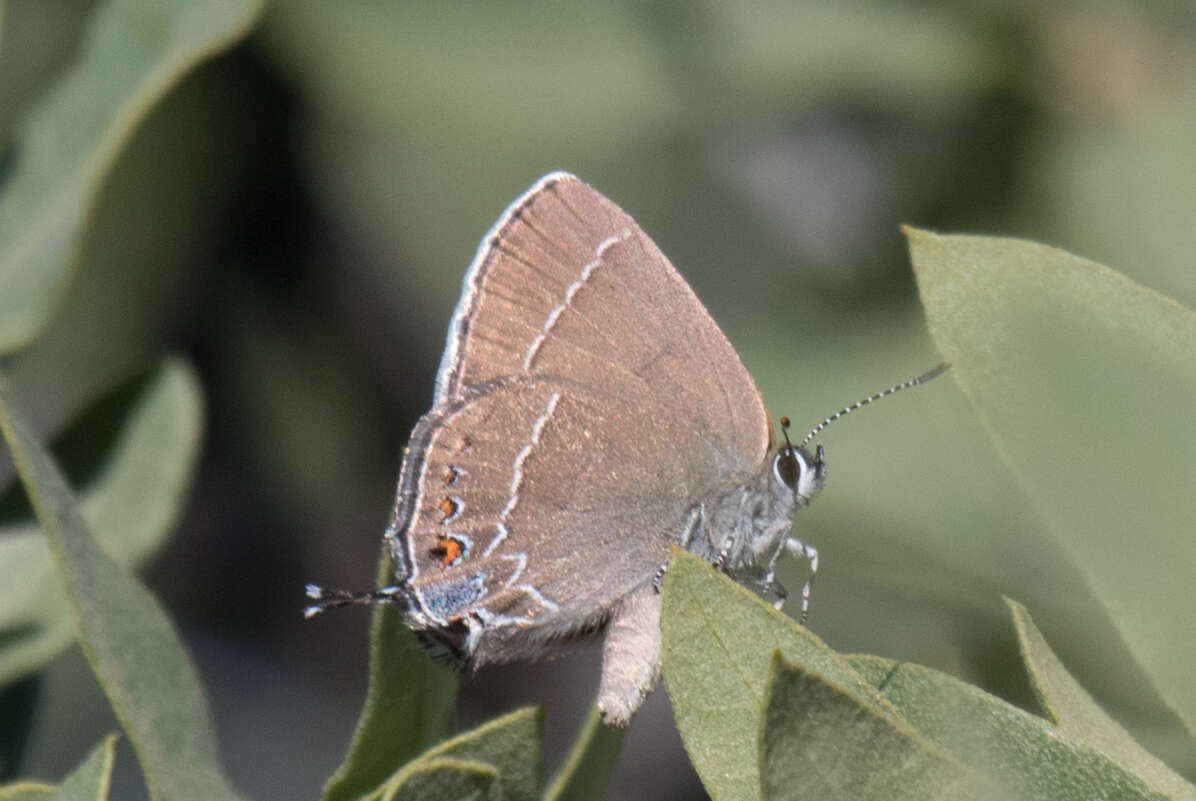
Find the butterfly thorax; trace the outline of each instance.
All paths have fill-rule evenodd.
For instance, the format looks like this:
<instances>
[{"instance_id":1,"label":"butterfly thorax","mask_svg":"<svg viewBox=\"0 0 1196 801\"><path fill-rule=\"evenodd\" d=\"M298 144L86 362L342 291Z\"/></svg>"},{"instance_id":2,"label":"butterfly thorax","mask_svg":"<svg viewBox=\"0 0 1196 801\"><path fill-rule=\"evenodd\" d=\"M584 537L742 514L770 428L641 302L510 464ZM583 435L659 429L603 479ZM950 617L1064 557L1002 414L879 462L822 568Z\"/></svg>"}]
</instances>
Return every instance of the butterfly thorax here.
<instances>
[{"instance_id":1,"label":"butterfly thorax","mask_svg":"<svg viewBox=\"0 0 1196 801\"><path fill-rule=\"evenodd\" d=\"M774 468L779 452L773 451L754 474L727 482L718 492L695 506L693 512L695 523L692 535L682 543L687 549L721 566L738 579L760 576L790 532L794 510L807 503L820 486L821 480L801 494L785 483Z\"/></svg>"}]
</instances>

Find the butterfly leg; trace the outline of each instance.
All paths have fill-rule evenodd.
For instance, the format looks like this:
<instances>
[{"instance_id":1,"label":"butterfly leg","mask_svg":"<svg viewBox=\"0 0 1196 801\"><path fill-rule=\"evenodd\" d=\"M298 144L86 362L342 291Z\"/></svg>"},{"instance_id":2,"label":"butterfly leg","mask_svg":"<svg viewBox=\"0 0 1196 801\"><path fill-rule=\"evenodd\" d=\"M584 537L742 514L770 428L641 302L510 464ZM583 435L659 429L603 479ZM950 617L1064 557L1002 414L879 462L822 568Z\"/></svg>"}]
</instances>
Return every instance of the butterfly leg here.
<instances>
[{"instance_id":1,"label":"butterfly leg","mask_svg":"<svg viewBox=\"0 0 1196 801\"><path fill-rule=\"evenodd\" d=\"M605 724L622 727L628 725L632 716L655 685L659 676L661 657L661 623L662 595L654 589L652 582L646 582L625 598L608 625L603 650L603 660L597 704L599 713Z\"/></svg>"},{"instance_id":2,"label":"butterfly leg","mask_svg":"<svg viewBox=\"0 0 1196 801\"><path fill-rule=\"evenodd\" d=\"M734 546L734 537L728 536L718 554L711 564L715 569L728 575L731 575L730 564L730 555L731 551Z\"/></svg>"},{"instance_id":3,"label":"butterfly leg","mask_svg":"<svg viewBox=\"0 0 1196 801\"><path fill-rule=\"evenodd\" d=\"M788 590L781 582L774 580L770 587L776 596L773 605L777 611L781 611L788 596Z\"/></svg>"},{"instance_id":4,"label":"butterfly leg","mask_svg":"<svg viewBox=\"0 0 1196 801\"><path fill-rule=\"evenodd\" d=\"M778 539L777 546L769 560L767 568L760 582L765 591L772 591L776 597L773 604L775 609L781 610L788 596L788 592L784 585L776 579L775 574L776 565L786 545L786 538L782 537Z\"/></svg>"},{"instance_id":5,"label":"butterfly leg","mask_svg":"<svg viewBox=\"0 0 1196 801\"><path fill-rule=\"evenodd\" d=\"M808 618L810 599L813 585L818 569L818 552L815 547L808 545L793 537L785 539L784 550L796 558L808 560L808 571L807 578L801 590L801 612L800 621L803 625Z\"/></svg>"},{"instance_id":6,"label":"butterfly leg","mask_svg":"<svg viewBox=\"0 0 1196 801\"><path fill-rule=\"evenodd\" d=\"M662 583L667 570L668 563L666 562L660 566L654 575L652 581L652 586L656 593L660 593L662 590Z\"/></svg>"}]
</instances>

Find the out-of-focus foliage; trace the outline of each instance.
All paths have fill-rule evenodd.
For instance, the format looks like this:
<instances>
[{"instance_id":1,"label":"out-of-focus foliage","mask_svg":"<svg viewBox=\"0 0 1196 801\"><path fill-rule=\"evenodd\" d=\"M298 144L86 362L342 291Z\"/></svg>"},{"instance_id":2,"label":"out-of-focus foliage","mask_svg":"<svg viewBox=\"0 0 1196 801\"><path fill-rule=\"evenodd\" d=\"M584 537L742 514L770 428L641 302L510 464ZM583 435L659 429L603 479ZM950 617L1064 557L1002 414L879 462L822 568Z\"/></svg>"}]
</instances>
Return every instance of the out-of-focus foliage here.
<instances>
[{"instance_id":1,"label":"out-of-focus foliage","mask_svg":"<svg viewBox=\"0 0 1196 801\"><path fill-rule=\"evenodd\" d=\"M1189 666L1196 663L1196 617L1167 612L1192 584L1188 566L1196 563L1196 542L1188 535L1196 513L1196 495L1174 491L1169 479L1196 476L1196 429L1184 404L1159 404L1159 397L1196 397L1196 313L1105 268L1062 251L1029 242L988 237L940 236L911 230L911 251L932 334L948 358L957 361L955 376L1030 503L1089 584L1099 589L1096 600L1166 703L1191 731L1196 732L1196 705ZM1125 424L1130 421L1150 421L1143 427Z\"/></svg>"},{"instance_id":2,"label":"out-of-focus foliage","mask_svg":"<svg viewBox=\"0 0 1196 801\"><path fill-rule=\"evenodd\" d=\"M105 454L107 461L79 499L79 510L106 552L124 568L144 564L161 546L172 527L177 523L186 492L191 488L202 426L200 392L195 375L184 365L172 361L156 373L145 387L136 387L139 397L129 406L128 419ZM11 633L0 655L0 680L7 684L34 671L74 640L76 625L65 591L56 580L50 547L36 521L28 520L0 529L0 628Z\"/></svg>"},{"instance_id":3,"label":"out-of-focus foliage","mask_svg":"<svg viewBox=\"0 0 1196 801\"><path fill-rule=\"evenodd\" d=\"M1184 381L1145 357L1119 376L1083 367L1126 356L1125 340L1073 330L1079 360L1038 387L1043 413L1012 447L992 420L1004 397L976 372L1014 384L1031 380L1023 366L984 363L984 329L950 355L932 345L899 226L1034 239L1101 263L1189 309L1195 304L1196 6L1180 1L1141 4L706 2L456 4L274 1L259 19L251 2L162 3L8 0L0 30L0 326L11 395L46 442L95 400L178 349L195 363L208 400L207 447L181 528L146 575L199 653L231 775L253 797L308 798L341 761L366 684L366 616L349 613L303 626L298 615L305 580L359 588L371 580L403 440L426 404L462 273L480 237L509 200L549 169L573 170L630 211L672 259L741 353L774 413L804 424L950 356L956 373L838 422L822 436L833 471L826 489L795 526L823 554L811 626L831 647L926 665L1028 706L1033 702L1001 595L1022 600L1069 671L1140 742L1188 777L1196 774L1189 698L1178 698L1179 645L1161 639L1191 619L1189 594L1171 579L1196 572L1180 530L1116 505L1133 486L1093 486L1131 464L1140 499L1189 496L1192 443L1171 426L1190 405ZM0 695L0 771L61 781L117 722L93 712L79 660L69 656ZM548 767L563 756L591 699L593 674L561 662L465 680L463 717L470 725L556 692L545 719ZM665 712L649 707L630 732L610 796L698 792ZM373 787L444 731L452 714L436 694L368 784ZM451 782L492 795L501 777L473 759L424 763L416 782ZM97 422L93 448L59 443L61 462L84 496L115 439ZM1118 536L1082 499L1084 489L1125 513ZM13 492L0 507L5 525L30 519ZM0 645L25 642L28 630L4 630Z\"/></svg>"},{"instance_id":4,"label":"out-of-focus foliage","mask_svg":"<svg viewBox=\"0 0 1196 801\"><path fill-rule=\"evenodd\" d=\"M28 108L12 130L10 159L0 209L0 354L26 346L48 321L74 266L78 238L91 216L91 205L116 156L158 99L198 64L240 37L256 17L256 2L225 2L152 4L116 1L97 8L84 28L76 60Z\"/></svg>"},{"instance_id":5,"label":"out-of-focus foliage","mask_svg":"<svg viewBox=\"0 0 1196 801\"><path fill-rule=\"evenodd\" d=\"M0 431L39 522L53 558L57 581L66 590L82 649L137 754L152 801L181 801L196 798L236 801L239 797L224 778L200 680L167 615L150 593L106 551L92 531L57 466L36 439L24 416L13 405L7 391L0 385ZM97 783L107 785L106 775Z\"/></svg>"}]
</instances>

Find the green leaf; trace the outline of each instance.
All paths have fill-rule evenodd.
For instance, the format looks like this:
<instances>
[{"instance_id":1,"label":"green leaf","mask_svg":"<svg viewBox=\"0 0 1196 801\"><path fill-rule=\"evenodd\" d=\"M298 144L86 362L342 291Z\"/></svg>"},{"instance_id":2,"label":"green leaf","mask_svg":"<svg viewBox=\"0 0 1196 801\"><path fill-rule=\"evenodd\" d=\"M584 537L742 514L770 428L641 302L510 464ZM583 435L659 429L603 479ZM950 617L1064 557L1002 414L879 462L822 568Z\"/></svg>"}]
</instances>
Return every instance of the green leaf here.
<instances>
[{"instance_id":1,"label":"green leaf","mask_svg":"<svg viewBox=\"0 0 1196 801\"><path fill-rule=\"evenodd\" d=\"M663 673L683 743L708 793L717 801L747 801L761 796L758 752L758 739L774 651L883 708L888 704L841 657L805 629L692 554L675 549L664 579L663 617Z\"/></svg>"},{"instance_id":2,"label":"green leaf","mask_svg":"<svg viewBox=\"0 0 1196 801\"><path fill-rule=\"evenodd\" d=\"M1191 577L1196 571L1196 538L1190 533L1196 510L1196 430L1187 400L1196 396L1196 317L1190 310L1093 262L1033 242L972 236L943 236L909 229L910 247L931 333L945 356L954 363L952 375L969 399L997 449L1050 531L1063 545L1147 676L1191 733L1196 733L1196 693L1192 693L1192 666L1196 664L1196 615L1174 613L1190 606Z\"/></svg>"},{"instance_id":3,"label":"green leaf","mask_svg":"<svg viewBox=\"0 0 1196 801\"><path fill-rule=\"evenodd\" d=\"M501 797L506 801L532 801L539 798L542 767L540 748L543 726L543 711L538 708L525 708L493 720L436 746L405 766L368 797L388 798L414 775L425 771L429 766L444 765L446 758L458 764L462 762L492 766L501 784ZM440 796L448 801L456 796ZM429 796L429 801L435 801L436 796Z\"/></svg>"},{"instance_id":4,"label":"green leaf","mask_svg":"<svg viewBox=\"0 0 1196 801\"><path fill-rule=\"evenodd\" d=\"M768 704L761 734L760 767L765 800L835 798L886 801L996 797L991 784L945 751L923 739L885 705L877 705L823 677L784 660L779 653L774 657L768 688Z\"/></svg>"},{"instance_id":5,"label":"green leaf","mask_svg":"<svg viewBox=\"0 0 1196 801\"><path fill-rule=\"evenodd\" d=\"M54 786L36 782L23 781L0 787L0 801L47 801L52 798L55 790Z\"/></svg>"},{"instance_id":6,"label":"green leaf","mask_svg":"<svg viewBox=\"0 0 1196 801\"><path fill-rule=\"evenodd\" d=\"M492 766L481 762L440 758L417 761L408 771L404 771L401 782L387 791L383 797L390 801L437 801L441 799L449 801L501 801L504 796L498 771Z\"/></svg>"},{"instance_id":7,"label":"green leaf","mask_svg":"<svg viewBox=\"0 0 1196 801\"><path fill-rule=\"evenodd\" d=\"M79 497L79 509L105 552L118 564L126 569L140 564L158 550L180 513L199 452L203 413L201 389L193 370L179 359L166 361L137 396L102 467ZM5 645L0 651L0 684L6 684L38 668L75 638L75 624L68 597L57 577L50 549L40 528L34 523L0 527L0 630L5 636Z\"/></svg>"},{"instance_id":8,"label":"green leaf","mask_svg":"<svg viewBox=\"0 0 1196 801\"><path fill-rule=\"evenodd\" d=\"M596 706L592 706L582 724L581 729L568 756L544 796L545 801L601 801L605 796L605 790L621 748L625 729L603 725Z\"/></svg>"},{"instance_id":9,"label":"green leaf","mask_svg":"<svg viewBox=\"0 0 1196 801\"><path fill-rule=\"evenodd\" d=\"M1046 721L950 676L930 669L871 656L852 656L851 664L875 685L920 735L957 756L965 763L998 781L1011 798L1027 801L1086 801L1090 799L1161 799L1141 779L1108 758L1049 725Z\"/></svg>"},{"instance_id":10,"label":"green leaf","mask_svg":"<svg viewBox=\"0 0 1196 801\"><path fill-rule=\"evenodd\" d=\"M87 223L97 191L131 135L158 100L198 64L245 36L260 11L260 0L173 0L167 3L144 0L113 0L97 6L76 63L31 111L16 132L15 160L0 192L0 353L17 349L32 339L49 320L74 265L79 237Z\"/></svg>"},{"instance_id":11,"label":"green leaf","mask_svg":"<svg viewBox=\"0 0 1196 801\"><path fill-rule=\"evenodd\" d=\"M87 12L92 3L87 0L62 0L54 4L18 1L0 4L0 128L6 144L11 141L13 122L20 117L20 112L74 57L81 30L87 19Z\"/></svg>"},{"instance_id":12,"label":"green leaf","mask_svg":"<svg viewBox=\"0 0 1196 801\"><path fill-rule=\"evenodd\" d=\"M421 751L446 736L454 723L457 680L451 669L433 663L412 632L404 625L397 609L391 605L375 605L371 628L371 658L370 681L365 703L345 760L325 785L321 798L325 801L351 801L376 788L404 764L418 756ZM380 587L390 579L389 556L383 552L378 577Z\"/></svg>"},{"instance_id":13,"label":"green leaf","mask_svg":"<svg viewBox=\"0 0 1196 801\"><path fill-rule=\"evenodd\" d=\"M107 801L109 794L116 739L114 734L106 737L92 752L63 782L48 798L52 801Z\"/></svg>"},{"instance_id":14,"label":"green leaf","mask_svg":"<svg viewBox=\"0 0 1196 801\"><path fill-rule=\"evenodd\" d=\"M1196 801L1196 787L1186 781L1136 742L1129 733L1104 712L1081 685L1068 673L1035 625L1027 610L1018 602L1006 598L1016 628L1021 652L1033 687L1043 709L1060 732L1122 764L1142 778L1148 785L1171 798Z\"/></svg>"},{"instance_id":15,"label":"green leaf","mask_svg":"<svg viewBox=\"0 0 1196 801\"><path fill-rule=\"evenodd\" d=\"M66 585L79 630L82 649L135 750L153 801L191 801L198 798L217 800L238 798L223 774L200 680L172 623L150 593L106 553L93 536L61 474L12 403L6 387L0 379L0 428L49 544L62 581Z\"/></svg>"},{"instance_id":16,"label":"green leaf","mask_svg":"<svg viewBox=\"0 0 1196 801\"><path fill-rule=\"evenodd\" d=\"M38 782L23 781L0 787L0 801L104 801L108 800L116 739L114 734L104 738L85 759L58 787Z\"/></svg>"}]
</instances>

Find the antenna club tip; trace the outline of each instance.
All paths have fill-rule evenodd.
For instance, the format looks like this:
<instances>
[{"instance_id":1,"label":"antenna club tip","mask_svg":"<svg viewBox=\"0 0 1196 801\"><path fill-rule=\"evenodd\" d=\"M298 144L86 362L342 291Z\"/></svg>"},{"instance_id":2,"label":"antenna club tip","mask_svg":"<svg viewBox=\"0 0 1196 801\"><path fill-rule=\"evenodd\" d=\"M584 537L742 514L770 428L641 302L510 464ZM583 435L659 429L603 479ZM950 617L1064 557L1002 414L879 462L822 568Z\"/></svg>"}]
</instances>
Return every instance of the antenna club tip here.
<instances>
[{"instance_id":1,"label":"antenna club tip","mask_svg":"<svg viewBox=\"0 0 1196 801\"><path fill-rule=\"evenodd\" d=\"M901 391L925 383L947 371L951 366L950 362L944 361L922 375L874 394L838 411L811 429L801 441L798 447L802 448L808 443L819 433L834 421L862 407ZM782 422L783 428L787 428Z\"/></svg>"},{"instance_id":2,"label":"antenna club tip","mask_svg":"<svg viewBox=\"0 0 1196 801\"><path fill-rule=\"evenodd\" d=\"M786 429L790 428L791 423L790 419L786 416L782 416L779 420L781 426Z\"/></svg>"},{"instance_id":3,"label":"antenna club tip","mask_svg":"<svg viewBox=\"0 0 1196 801\"><path fill-rule=\"evenodd\" d=\"M950 369L952 365L947 361L943 361L926 373L915 380L919 383L924 383L942 374Z\"/></svg>"}]
</instances>

